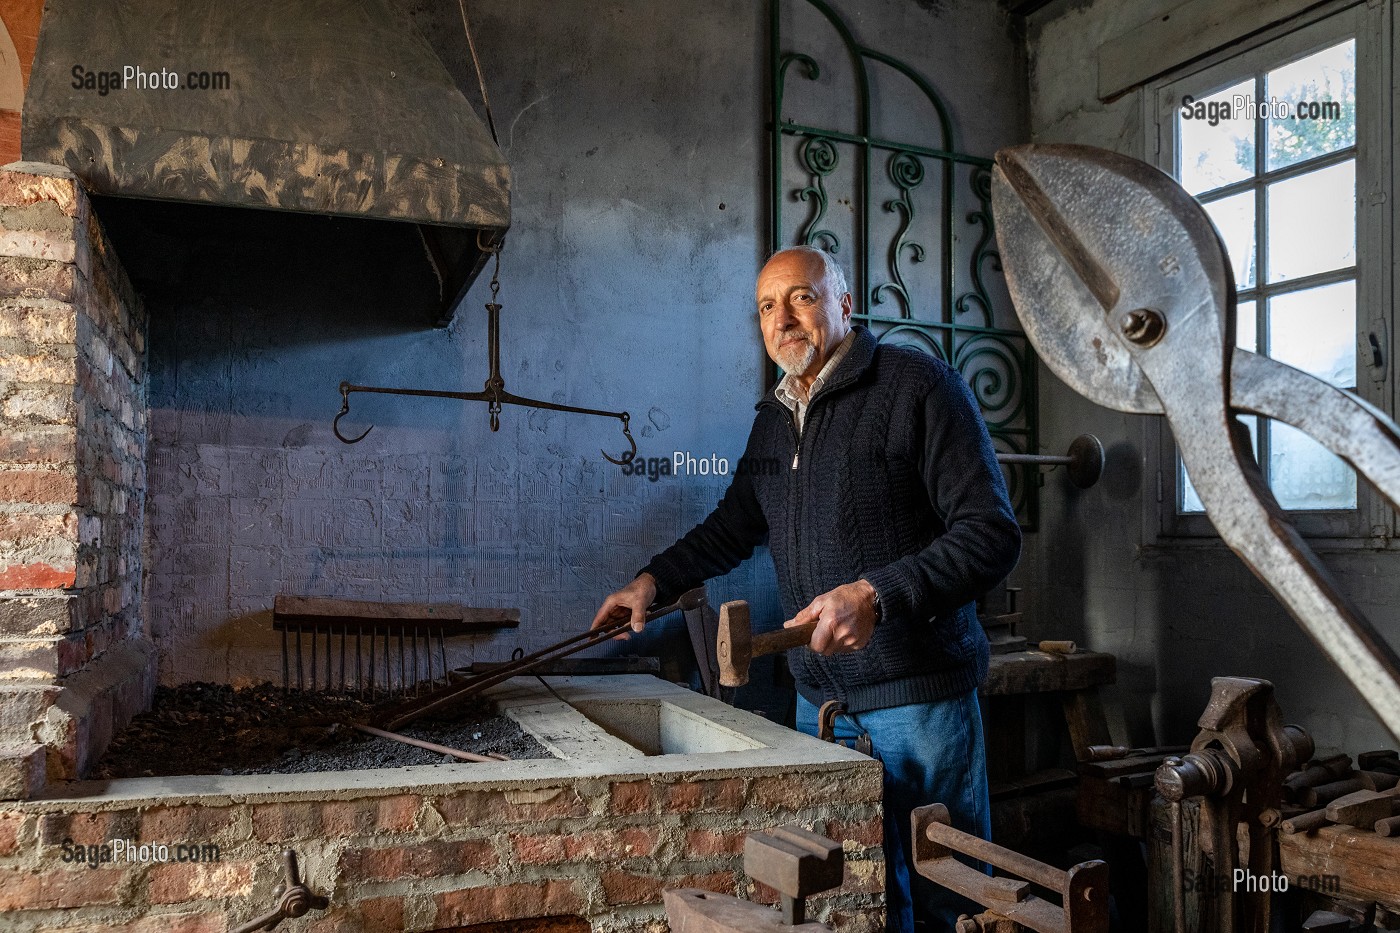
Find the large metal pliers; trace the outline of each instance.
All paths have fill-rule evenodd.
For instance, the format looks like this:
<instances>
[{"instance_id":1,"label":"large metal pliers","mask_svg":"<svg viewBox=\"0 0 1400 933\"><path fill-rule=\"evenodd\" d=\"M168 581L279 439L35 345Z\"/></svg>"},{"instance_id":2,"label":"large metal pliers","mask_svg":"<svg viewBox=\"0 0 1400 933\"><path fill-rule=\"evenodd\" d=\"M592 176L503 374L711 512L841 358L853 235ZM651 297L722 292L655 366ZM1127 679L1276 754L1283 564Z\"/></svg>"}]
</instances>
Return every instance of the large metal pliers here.
<instances>
[{"instance_id":1,"label":"large metal pliers","mask_svg":"<svg viewBox=\"0 0 1400 933\"><path fill-rule=\"evenodd\" d=\"M1365 698L1392 734L1400 737L1400 662L1395 651L1343 594L1272 495L1255 461L1247 429L1234 416L1241 412L1266 416L1299 428L1353 466L1395 508L1400 507L1400 428L1386 415L1353 394L1289 366L1234 346L1235 288L1224 246L1203 208L1169 176L1144 163L1106 150L1074 145L1026 145L998 151L992 191L998 243L1010 294L1026 333L1047 366L1066 383L1095 403L1123 412L1166 415L1197 493L1222 539L1270 589Z\"/></svg>"}]
</instances>

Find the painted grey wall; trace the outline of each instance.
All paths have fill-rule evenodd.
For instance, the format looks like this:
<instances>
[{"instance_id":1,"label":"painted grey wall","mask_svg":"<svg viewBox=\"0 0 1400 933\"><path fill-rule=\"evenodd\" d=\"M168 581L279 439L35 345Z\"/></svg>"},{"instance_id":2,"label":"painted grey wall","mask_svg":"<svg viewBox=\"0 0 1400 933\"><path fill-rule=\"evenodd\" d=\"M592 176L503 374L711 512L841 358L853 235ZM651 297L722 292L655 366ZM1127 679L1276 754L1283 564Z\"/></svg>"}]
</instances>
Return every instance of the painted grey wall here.
<instances>
[{"instance_id":1,"label":"painted grey wall","mask_svg":"<svg viewBox=\"0 0 1400 933\"><path fill-rule=\"evenodd\" d=\"M1322 751L1356 752L1393 743L1351 687L1246 568L1218 539L1202 545L1164 543L1155 537L1158 418L1121 415L1084 400L1041 367L1043 438L1049 450L1062 450L1079 432L1093 432L1109 447L1109 465L1102 484L1082 493L1053 473L1047 486L1042 534L1032 537L1017 575L1027 588L1029 615L1043 629L1119 655L1119 684L1112 694L1125 714L1115 738L1139 745L1188 741L1209 694L1211 676L1234 674L1273 680L1286 719L1308 727ZM1084 142L1145 159L1142 90L1136 90L1107 105L1096 98L1098 46L1170 11L1178 0L1094 1L1053 4L1032 20L1028 35L1031 128L1036 142ZM1345 590L1394 643L1400 636L1400 553L1351 550L1322 555ZM1217 21L1229 24L1229 8L1254 6L1242 0L1221 4ZM1170 501L1172 464L1164 465L1165 497Z\"/></svg>"},{"instance_id":2,"label":"painted grey wall","mask_svg":"<svg viewBox=\"0 0 1400 933\"><path fill-rule=\"evenodd\" d=\"M531 650L583 629L601 598L707 513L724 486L711 477L628 478L598 455L621 443L615 422L506 408L493 435L483 405L357 396L351 425L375 422L376 430L358 447L344 447L329 432L342 378L366 384L478 389L486 375L484 274L448 331L418 329L404 320L420 278L375 262L391 233L313 217L274 236L231 221L187 267L201 293L176 300L152 295L151 473L147 549L149 614L165 684L201 678L242 683L281 678L278 644L269 631L271 599L278 593L521 606L520 629L464 643L456 658L500 659L518 646ZM752 281L766 250L766 4L746 0L517 3L477 0L469 5L501 141L514 173L513 224L501 267L503 369L509 388L521 394L632 412L640 456L739 456L763 385L764 358L752 308ZM1025 136L1019 45L995 5L975 0L838 2L862 41L907 59L946 93L966 150L985 154ZM455 1L404 3L470 98L477 96ZM710 589L714 600L744 595L765 623L778 624L769 560L763 553Z\"/></svg>"}]
</instances>

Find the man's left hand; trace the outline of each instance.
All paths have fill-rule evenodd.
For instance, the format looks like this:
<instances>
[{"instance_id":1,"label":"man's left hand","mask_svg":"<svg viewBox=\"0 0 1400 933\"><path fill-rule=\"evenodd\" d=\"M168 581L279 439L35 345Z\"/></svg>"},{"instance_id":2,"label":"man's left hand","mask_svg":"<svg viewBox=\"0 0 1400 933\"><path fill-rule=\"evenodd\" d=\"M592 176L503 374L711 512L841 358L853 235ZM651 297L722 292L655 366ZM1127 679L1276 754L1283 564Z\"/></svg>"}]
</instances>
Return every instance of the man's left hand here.
<instances>
[{"instance_id":1,"label":"man's left hand","mask_svg":"<svg viewBox=\"0 0 1400 933\"><path fill-rule=\"evenodd\" d=\"M867 645L873 634L876 621L875 599L876 591L866 580L862 579L843 585L817 597L791 620L786 622L784 627L792 627L812 622L817 623L810 642L811 649L819 654L828 655L857 651Z\"/></svg>"}]
</instances>

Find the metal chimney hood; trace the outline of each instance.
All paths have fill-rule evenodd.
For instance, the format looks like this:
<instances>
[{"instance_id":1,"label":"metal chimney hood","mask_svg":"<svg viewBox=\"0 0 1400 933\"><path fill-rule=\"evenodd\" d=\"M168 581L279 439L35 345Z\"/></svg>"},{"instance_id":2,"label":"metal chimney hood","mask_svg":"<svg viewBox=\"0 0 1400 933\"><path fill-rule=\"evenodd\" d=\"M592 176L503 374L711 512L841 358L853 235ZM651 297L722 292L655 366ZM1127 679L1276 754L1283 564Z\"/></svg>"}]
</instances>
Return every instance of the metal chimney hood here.
<instances>
[{"instance_id":1,"label":"metal chimney hood","mask_svg":"<svg viewBox=\"0 0 1400 933\"><path fill-rule=\"evenodd\" d=\"M510 172L502 154L427 42L390 0L180 0L50 0L46 7L23 113L22 158L68 166L95 195L348 217L418 225L423 238L414 248L428 256L440 300L432 319L445 324L486 260L478 244L498 241L510 224Z\"/></svg>"}]
</instances>

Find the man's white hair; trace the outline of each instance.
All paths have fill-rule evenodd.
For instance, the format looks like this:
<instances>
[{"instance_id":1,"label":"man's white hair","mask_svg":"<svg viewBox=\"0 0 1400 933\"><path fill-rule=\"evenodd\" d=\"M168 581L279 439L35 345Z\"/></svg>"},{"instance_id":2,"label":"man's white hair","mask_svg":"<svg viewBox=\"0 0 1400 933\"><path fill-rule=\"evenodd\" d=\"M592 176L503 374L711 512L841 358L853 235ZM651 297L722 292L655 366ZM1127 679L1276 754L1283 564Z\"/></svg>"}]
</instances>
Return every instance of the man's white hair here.
<instances>
[{"instance_id":1,"label":"man's white hair","mask_svg":"<svg viewBox=\"0 0 1400 933\"><path fill-rule=\"evenodd\" d=\"M841 267L830 253L817 247L809 245L801 245L783 249L775 252L774 256L785 253L794 253L816 257L823 263L825 272L824 279L826 287L833 297L838 300L849 292L846 278Z\"/></svg>"}]
</instances>

